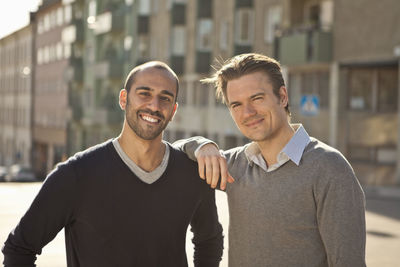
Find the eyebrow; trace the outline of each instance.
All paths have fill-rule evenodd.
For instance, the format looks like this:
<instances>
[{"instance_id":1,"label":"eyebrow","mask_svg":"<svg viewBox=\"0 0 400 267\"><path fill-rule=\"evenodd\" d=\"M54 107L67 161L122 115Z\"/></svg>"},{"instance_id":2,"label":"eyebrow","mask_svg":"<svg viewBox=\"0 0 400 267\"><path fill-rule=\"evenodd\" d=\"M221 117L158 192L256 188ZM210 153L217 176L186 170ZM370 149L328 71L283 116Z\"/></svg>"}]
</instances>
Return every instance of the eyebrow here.
<instances>
[{"instance_id":1,"label":"eyebrow","mask_svg":"<svg viewBox=\"0 0 400 267\"><path fill-rule=\"evenodd\" d=\"M259 96L264 96L265 94L265 92L261 92L257 93L253 95L252 95L248 98L252 99ZM234 101L230 103L229 104L230 108L231 106L236 104L240 104L240 102L238 101Z\"/></svg>"},{"instance_id":2,"label":"eyebrow","mask_svg":"<svg viewBox=\"0 0 400 267\"><path fill-rule=\"evenodd\" d=\"M136 87L135 90L135 91L142 90L151 91L155 91L149 87L145 86L138 86L140 87ZM175 95L169 91L167 90L163 90L162 89L161 94L165 94L171 96L173 98L175 98Z\"/></svg>"}]
</instances>

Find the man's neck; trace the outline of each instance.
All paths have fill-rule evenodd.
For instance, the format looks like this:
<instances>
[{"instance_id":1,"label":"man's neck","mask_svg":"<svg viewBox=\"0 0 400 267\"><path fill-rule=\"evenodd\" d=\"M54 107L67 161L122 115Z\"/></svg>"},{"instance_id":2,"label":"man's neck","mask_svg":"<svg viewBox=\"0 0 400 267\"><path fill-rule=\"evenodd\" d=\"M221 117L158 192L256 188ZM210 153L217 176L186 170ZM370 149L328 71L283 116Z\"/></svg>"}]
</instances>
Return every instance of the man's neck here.
<instances>
[{"instance_id":1,"label":"man's neck","mask_svg":"<svg viewBox=\"0 0 400 267\"><path fill-rule=\"evenodd\" d=\"M273 136L272 137L262 141L256 142L259 147L263 157L267 164L267 166L270 166L276 163L277 163L277 157L278 155L290 140L293 136L295 132L293 128L292 128L289 123L288 125L284 127Z\"/></svg>"},{"instance_id":2,"label":"man's neck","mask_svg":"<svg viewBox=\"0 0 400 267\"><path fill-rule=\"evenodd\" d=\"M145 140L139 137L132 131L128 132L123 130L121 134L117 139L122 149L135 164L145 171L150 172L157 168L161 163L166 149L166 145L162 141L162 134L153 140Z\"/></svg>"}]
</instances>

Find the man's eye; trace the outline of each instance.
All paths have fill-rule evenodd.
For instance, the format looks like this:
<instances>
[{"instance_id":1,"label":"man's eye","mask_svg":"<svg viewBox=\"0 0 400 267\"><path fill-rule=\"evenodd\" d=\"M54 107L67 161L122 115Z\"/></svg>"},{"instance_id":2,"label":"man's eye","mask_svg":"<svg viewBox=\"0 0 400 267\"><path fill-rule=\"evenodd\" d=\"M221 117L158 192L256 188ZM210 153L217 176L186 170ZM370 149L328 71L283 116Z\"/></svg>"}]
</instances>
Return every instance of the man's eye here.
<instances>
[{"instance_id":1,"label":"man's eye","mask_svg":"<svg viewBox=\"0 0 400 267\"><path fill-rule=\"evenodd\" d=\"M252 99L254 100L252 101L258 101L264 99L261 97L256 97Z\"/></svg>"},{"instance_id":2,"label":"man's eye","mask_svg":"<svg viewBox=\"0 0 400 267\"><path fill-rule=\"evenodd\" d=\"M239 107L241 105L239 104L235 104L231 105L231 109L232 107L234 109Z\"/></svg>"},{"instance_id":3,"label":"man's eye","mask_svg":"<svg viewBox=\"0 0 400 267\"><path fill-rule=\"evenodd\" d=\"M168 97L160 97L160 100L167 102L171 102L171 99Z\"/></svg>"},{"instance_id":4,"label":"man's eye","mask_svg":"<svg viewBox=\"0 0 400 267\"><path fill-rule=\"evenodd\" d=\"M140 92L139 95L146 96L150 96L150 93L148 92Z\"/></svg>"}]
</instances>

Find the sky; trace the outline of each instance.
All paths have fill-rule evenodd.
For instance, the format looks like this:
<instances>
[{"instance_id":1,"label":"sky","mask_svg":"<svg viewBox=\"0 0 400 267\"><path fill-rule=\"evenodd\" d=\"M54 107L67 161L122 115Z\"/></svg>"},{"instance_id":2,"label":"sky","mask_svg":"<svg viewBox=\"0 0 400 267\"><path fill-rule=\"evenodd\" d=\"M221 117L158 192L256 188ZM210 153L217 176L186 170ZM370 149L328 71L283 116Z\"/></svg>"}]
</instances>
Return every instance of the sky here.
<instances>
[{"instance_id":1,"label":"sky","mask_svg":"<svg viewBox=\"0 0 400 267\"><path fill-rule=\"evenodd\" d=\"M40 0L0 0L0 38L10 34L15 31L29 24L29 11L36 11L39 4Z\"/></svg>"}]
</instances>

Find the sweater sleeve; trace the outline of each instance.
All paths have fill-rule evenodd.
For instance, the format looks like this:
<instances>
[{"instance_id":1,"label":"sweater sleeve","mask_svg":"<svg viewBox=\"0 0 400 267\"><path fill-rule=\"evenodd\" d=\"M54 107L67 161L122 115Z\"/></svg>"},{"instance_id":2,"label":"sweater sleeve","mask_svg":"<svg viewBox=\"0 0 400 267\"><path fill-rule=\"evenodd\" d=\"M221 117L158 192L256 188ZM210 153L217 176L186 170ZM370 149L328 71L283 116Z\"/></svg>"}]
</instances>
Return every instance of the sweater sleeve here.
<instances>
[{"instance_id":1,"label":"sweater sleeve","mask_svg":"<svg viewBox=\"0 0 400 267\"><path fill-rule=\"evenodd\" d=\"M191 222L191 230L194 236L192 240L194 247L194 267L210 267L219 266L219 262L221 261L223 249L223 240L222 227L218 220L218 216L215 201L215 191L207 186L205 196L195 212Z\"/></svg>"},{"instance_id":2,"label":"sweater sleeve","mask_svg":"<svg viewBox=\"0 0 400 267\"><path fill-rule=\"evenodd\" d=\"M365 261L365 248L366 236L365 213L365 197L362 189L350 165L343 157L331 159L324 167L320 166L319 170L324 169L317 190L316 198L317 210L317 218L320 234L325 247L329 266L366 266Z\"/></svg>"},{"instance_id":3,"label":"sweater sleeve","mask_svg":"<svg viewBox=\"0 0 400 267\"><path fill-rule=\"evenodd\" d=\"M207 144L212 143L218 147L216 143L211 140L201 136L196 136L190 138L178 140L172 144L175 148L180 150L185 153L188 157L189 158L194 161L197 161L195 154L195 151L200 147Z\"/></svg>"},{"instance_id":4,"label":"sweater sleeve","mask_svg":"<svg viewBox=\"0 0 400 267\"><path fill-rule=\"evenodd\" d=\"M42 248L52 240L53 240L59 231L71 222L73 214L74 191L75 185L75 175L71 165L64 164L58 166L54 171L49 174L31 205L15 228L9 235L2 249L4 256L4 264L6 267L21 266L35 266L36 255L41 254Z\"/></svg>"}]
</instances>

